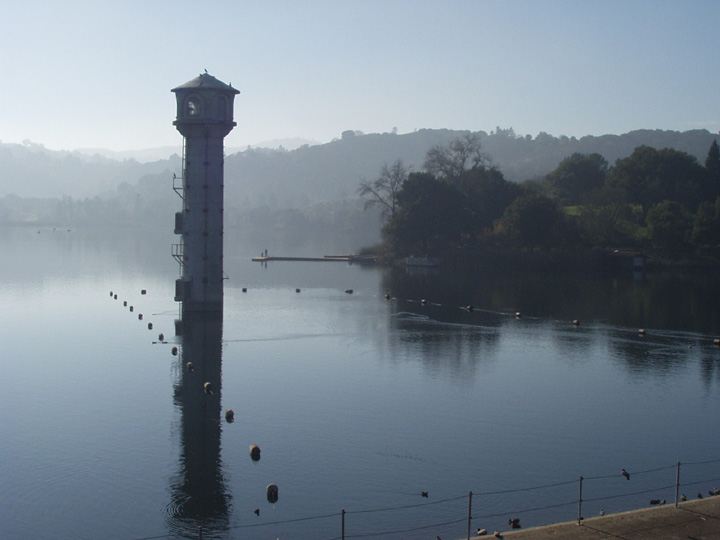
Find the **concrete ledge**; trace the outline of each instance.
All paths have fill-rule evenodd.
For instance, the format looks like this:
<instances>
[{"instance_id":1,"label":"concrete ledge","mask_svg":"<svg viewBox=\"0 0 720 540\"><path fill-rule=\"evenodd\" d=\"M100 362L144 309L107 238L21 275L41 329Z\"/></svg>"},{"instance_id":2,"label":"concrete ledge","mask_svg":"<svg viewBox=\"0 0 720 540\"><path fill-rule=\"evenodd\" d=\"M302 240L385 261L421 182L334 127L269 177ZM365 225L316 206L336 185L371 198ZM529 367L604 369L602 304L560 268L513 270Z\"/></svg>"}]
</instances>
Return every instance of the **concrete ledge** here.
<instances>
[{"instance_id":1,"label":"concrete ledge","mask_svg":"<svg viewBox=\"0 0 720 540\"><path fill-rule=\"evenodd\" d=\"M720 539L720 496L712 496L704 499L682 502L678 509L671 504L639 510L603 516L584 520L580 526L575 521L547 526L503 532L501 537L513 540L568 540L572 539L591 540L613 538L624 540L699 540ZM494 538L490 530L488 536L472 538ZM474 526L481 527L479 523Z\"/></svg>"}]
</instances>

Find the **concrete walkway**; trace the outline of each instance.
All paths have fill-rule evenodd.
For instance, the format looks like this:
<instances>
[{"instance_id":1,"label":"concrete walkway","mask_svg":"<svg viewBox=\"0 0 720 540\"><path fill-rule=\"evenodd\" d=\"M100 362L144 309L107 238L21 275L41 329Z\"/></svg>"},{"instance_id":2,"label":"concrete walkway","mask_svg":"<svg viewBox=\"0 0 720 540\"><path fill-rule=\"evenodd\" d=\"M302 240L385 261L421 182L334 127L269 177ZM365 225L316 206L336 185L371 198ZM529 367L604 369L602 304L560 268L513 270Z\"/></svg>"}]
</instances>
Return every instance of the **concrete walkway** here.
<instances>
[{"instance_id":1,"label":"concrete walkway","mask_svg":"<svg viewBox=\"0 0 720 540\"><path fill-rule=\"evenodd\" d=\"M501 536L509 540L592 540L613 538L624 540L720 540L720 495L703 499L684 502L677 509L673 504L583 520L581 527L575 522L564 523L541 527L508 531L501 531ZM473 538L490 539L494 540L493 531L489 531L487 536Z\"/></svg>"}]
</instances>

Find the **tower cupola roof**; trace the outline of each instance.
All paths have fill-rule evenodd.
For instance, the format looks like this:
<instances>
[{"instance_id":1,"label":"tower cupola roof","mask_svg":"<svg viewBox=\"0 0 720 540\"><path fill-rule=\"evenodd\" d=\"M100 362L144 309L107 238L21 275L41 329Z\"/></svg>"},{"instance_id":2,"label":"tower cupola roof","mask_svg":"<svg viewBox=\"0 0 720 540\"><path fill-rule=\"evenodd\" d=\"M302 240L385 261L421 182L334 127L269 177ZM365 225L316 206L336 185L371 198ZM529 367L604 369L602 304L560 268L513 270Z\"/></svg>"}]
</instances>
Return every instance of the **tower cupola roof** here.
<instances>
[{"instance_id":1,"label":"tower cupola roof","mask_svg":"<svg viewBox=\"0 0 720 540\"><path fill-rule=\"evenodd\" d=\"M212 89L232 92L239 95L240 91L225 83L217 79L206 72L201 74L197 77L171 90L173 93L179 90L200 89Z\"/></svg>"}]
</instances>

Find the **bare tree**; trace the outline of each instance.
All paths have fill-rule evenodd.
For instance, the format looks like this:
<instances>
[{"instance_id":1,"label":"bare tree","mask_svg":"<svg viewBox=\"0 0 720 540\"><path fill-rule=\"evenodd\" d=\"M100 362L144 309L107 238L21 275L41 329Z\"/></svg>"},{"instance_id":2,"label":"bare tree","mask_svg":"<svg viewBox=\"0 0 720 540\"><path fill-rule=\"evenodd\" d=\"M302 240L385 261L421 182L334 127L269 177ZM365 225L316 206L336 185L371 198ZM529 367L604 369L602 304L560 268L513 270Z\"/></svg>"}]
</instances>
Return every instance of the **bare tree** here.
<instances>
[{"instance_id":1,"label":"bare tree","mask_svg":"<svg viewBox=\"0 0 720 540\"><path fill-rule=\"evenodd\" d=\"M406 167L400 159L392 163L391 165L385 164L381 169L379 177L373 181L365 181L361 182L358 192L361 196L366 197L365 209L374 206L380 206L384 218L392 218L396 210L397 196L410 171L410 167Z\"/></svg>"},{"instance_id":2,"label":"bare tree","mask_svg":"<svg viewBox=\"0 0 720 540\"><path fill-rule=\"evenodd\" d=\"M424 167L430 173L438 177L453 180L460 180L467 171L482 167L487 163L488 159L481 151L480 137L472 133L468 133L462 136L452 140L447 146L437 145L433 147L427 152Z\"/></svg>"}]
</instances>

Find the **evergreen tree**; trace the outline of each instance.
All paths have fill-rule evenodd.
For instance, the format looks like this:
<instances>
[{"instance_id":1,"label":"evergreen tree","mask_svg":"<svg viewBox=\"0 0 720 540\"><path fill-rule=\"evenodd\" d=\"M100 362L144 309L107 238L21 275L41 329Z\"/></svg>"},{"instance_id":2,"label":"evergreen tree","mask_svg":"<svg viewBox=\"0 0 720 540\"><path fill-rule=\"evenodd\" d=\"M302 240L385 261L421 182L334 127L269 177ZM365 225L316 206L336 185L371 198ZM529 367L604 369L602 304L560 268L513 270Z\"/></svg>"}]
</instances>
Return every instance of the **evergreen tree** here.
<instances>
[{"instance_id":1,"label":"evergreen tree","mask_svg":"<svg viewBox=\"0 0 720 540\"><path fill-rule=\"evenodd\" d=\"M720 195L720 148L716 140L713 140L711 145L705 162L705 166L707 173L707 182L709 191L707 199L713 201Z\"/></svg>"}]
</instances>

